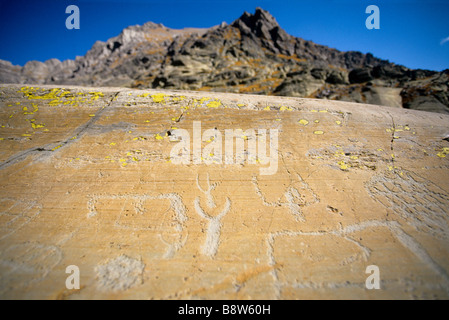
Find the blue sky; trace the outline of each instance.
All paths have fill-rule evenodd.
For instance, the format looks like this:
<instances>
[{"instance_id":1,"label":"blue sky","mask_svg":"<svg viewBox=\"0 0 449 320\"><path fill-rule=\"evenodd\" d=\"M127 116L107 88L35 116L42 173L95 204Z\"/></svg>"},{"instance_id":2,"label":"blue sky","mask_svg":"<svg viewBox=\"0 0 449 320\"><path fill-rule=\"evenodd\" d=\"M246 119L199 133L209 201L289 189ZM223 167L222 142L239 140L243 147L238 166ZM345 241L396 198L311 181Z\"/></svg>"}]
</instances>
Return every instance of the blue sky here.
<instances>
[{"instance_id":1,"label":"blue sky","mask_svg":"<svg viewBox=\"0 0 449 320\"><path fill-rule=\"evenodd\" d=\"M238 18L245 11L253 13L257 5L269 11L283 28L290 34L344 51L355 50L366 53L370 52L376 56L407 67L436 70L440 71L449 68L449 0L253 0L129 0L44 0L40 1L20 0L0 0L0 59L11 61L14 64L23 65L30 60L44 61L51 58L66 59L73 59L78 55L84 55L97 40L104 41L119 34L125 27L150 21L161 23L170 28L197 27L210 27L225 21L229 23ZM66 6L73 4L80 8L80 30L67 30L64 22L68 16L65 12ZM368 16L365 12L366 7L373 4L380 8L380 30L368 30L365 26L365 21Z\"/></svg>"}]
</instances>

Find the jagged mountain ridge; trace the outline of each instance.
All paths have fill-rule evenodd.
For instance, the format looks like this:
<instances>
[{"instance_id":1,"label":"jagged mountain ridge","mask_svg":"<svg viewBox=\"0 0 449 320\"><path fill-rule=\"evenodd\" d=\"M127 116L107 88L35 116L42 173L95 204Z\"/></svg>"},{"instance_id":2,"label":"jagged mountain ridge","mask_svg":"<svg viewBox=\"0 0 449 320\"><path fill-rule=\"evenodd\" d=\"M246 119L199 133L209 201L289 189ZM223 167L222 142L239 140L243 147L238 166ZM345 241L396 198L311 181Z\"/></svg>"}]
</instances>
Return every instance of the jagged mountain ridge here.
<instances>
[{"instance_id":1,"label":"jagged mountain ridge","mask_svg":"<svg viewBox=\"0 0 449 320\"><path fill-rule=\"evenodd\" d=\"M438 72L425 70L413 70L367 54L354 51L343 52L287 34L279 25L274 17L266 11L258 7L254 14L246 13L229 25L225 23L208 29L188 29L176 30L150 22L140 26L131 26L123 30L121 34L105 42L97 41L85 56L61 62L55 58L45 62L31 61L21 67L0 60L0 82L108 86L122 86L138 88L158 88L217 91L308 97L352 101L449 113L448 82L449 71Z\"/></svg>"}]
</instances>

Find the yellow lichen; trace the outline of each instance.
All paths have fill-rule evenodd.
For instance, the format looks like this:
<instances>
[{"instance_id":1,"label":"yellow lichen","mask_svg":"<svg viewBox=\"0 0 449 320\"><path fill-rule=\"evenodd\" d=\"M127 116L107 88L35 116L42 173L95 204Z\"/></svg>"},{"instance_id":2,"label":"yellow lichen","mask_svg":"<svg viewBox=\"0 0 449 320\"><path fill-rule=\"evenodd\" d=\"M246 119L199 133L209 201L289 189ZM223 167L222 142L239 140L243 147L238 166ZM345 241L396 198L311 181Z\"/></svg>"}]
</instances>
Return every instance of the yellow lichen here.
<instances>
[{"instance_id":1,"label":"yellow lichen","mask_svg":"<svg viewBox=\"0 0 449 320\"><path fill-rule=\"evenodd\" d=\"M317 135L321 135L325 133L324 132L320 130L315 130L317 131L312 132Z\"/></svg>"},{"instance_id":2,"label":"yellow lichen","mask_svg":"<svg viewBox=\"0 0 449 320\"><path fill-rule=\"evenodd\" d=\"M166 95L161 93L157 94L151 95L151 97L153 101L153 102L157 103L161 103L165 101L165 99Z\"/></svg>"},{"instance_id":3,"label":"yellow lichen","mask_svg":"<svg viewBox=\"0 0 449 320\"><path fill-rule=\"evenodd\" d=\"M310 122L304 119L302 119L298 121L299 123L305 126L306 125Z\"/></svg>"},{"instance_id":4,"label":"yellow lichen","mask_svg":"<svg viewBox=\"0 0 449 320\"><path fill-rule=\"evenodd\" d=\"M36 124L32 123L33 129L36 129L45 127L45 125L44 124L40 124L34 125Z\"/></svg>"},{"instance_id":5,"label":"yellow lichen","mask_svg":"<svg viewBox=\"0 0 449 320\"><path fill-rule=\"evenodd\" d=\"M441 149L441 151L437 153L437 156L441 158L445 158L448 153L449 155L449 147L443 147L445 148Z\"/></svg>"},{"instance_id":6,"label":"yellow lichen","mask_svg":"<svg viewBox=\"0 0 449 320\"><path fill-rule=\"evenodd\" d=\"M220 101L216 100L212 101L208 103L207 102L207 107L212 108L217 108L222 105Z\"/></svg>"},{"instance_id":7,"label":"yellow lichen","mask_svg":"<svg viewBox=\"0 0 449 320\"><path fill-rule=\"evenodd\" d=\"M348 168L348 167L344 161L339 161L338 164L339 165L341 170L347 170Z\"/></svg>"}]
</instances>

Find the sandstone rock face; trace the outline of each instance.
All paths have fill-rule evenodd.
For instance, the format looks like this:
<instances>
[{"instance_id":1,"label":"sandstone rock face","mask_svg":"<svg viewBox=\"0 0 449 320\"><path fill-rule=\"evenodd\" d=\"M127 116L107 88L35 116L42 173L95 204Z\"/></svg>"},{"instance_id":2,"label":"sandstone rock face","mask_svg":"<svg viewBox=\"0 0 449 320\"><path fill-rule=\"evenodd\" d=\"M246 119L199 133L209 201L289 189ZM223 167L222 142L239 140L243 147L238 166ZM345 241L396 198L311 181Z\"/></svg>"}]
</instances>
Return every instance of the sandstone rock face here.
<instances>
[{"instance_id":1,"label":"sandstone rock face","mask_svg":"<svg viewBox=\"0 0 449 320\"><path fill-rule=\"evenodd\" d=\"M230 94L112 88L97 88L3 85L0 89L0 295L3 299L279 299L428 299L449 297L449 175L449 142L443 139L448 130L448 115L335 101ZM67 289L67 266L78 266L80 274L80 289ZM367 289L368 266L378 266L380 289ZM178 155L187 155L180 164Z\"/></svg>"},{"instance_id":2,"label":"sandstone rock face","mask_svg":"<svg viewBox=\"0 0 449 320\"><path fill-rule=\"evenodd\" d=\"M372 104L385 104L392 107L401 107L449 114L448 86L449 82L448 71L439 72L424 70L414 70L377 58L372 55L353 51L343 52L289 35L284 31L271 14L258 7L253 15L247 12L229 25L223 24L207 29L188 29L176 30L150 22L140 26L131 26L123 30L121 34L104 42L99 41L82 57L61 62L55 59L44 62L30 61L23 67L0 61L0 83L19 83L112 86L193 90L291 96L340 100ZM373 86L378 87L373 95L370 91ZM379 97L380 92L385 93L387 97Z\"/></svg>"}]
</instances>

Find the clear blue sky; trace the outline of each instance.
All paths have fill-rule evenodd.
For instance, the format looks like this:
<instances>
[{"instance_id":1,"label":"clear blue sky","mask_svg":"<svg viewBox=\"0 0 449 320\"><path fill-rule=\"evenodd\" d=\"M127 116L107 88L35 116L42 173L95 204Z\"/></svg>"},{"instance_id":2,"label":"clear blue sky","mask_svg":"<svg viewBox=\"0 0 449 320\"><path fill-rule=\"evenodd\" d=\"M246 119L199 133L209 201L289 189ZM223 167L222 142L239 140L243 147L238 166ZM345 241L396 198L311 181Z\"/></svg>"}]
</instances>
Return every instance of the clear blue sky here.
<instances>
[{"instance_id":1,"label":"clear blue sky","mask_svg":"<svg viewBox=\"0 0 449 320\"><path fill-rule=\"evenodd\" d=\"M379 58L383 58L410 68L420 68L440 71L449 68L449 0L253 0L121 0L0 0L0 59L11 61L14 64L23 65L30 60L44 61L51 58L66 59L73 59L78 55L84 55L97 40L104 41L119 34L125 27L150 21L161 23L170 28L197 27L210 27L225 21L229 23L238 18L245 11L253 13L257 5L271 12L281 26L290 34L341 50L357 50L365 53L370 52ZM79 7L81 22L79 30L67 30L65 26L67 15L64 8L73 3ZM365 8L371 4L376 4L380 9L380 30L368 30L365 26L366 17Z\"/></svg>"}]
</instances>

